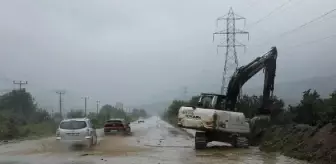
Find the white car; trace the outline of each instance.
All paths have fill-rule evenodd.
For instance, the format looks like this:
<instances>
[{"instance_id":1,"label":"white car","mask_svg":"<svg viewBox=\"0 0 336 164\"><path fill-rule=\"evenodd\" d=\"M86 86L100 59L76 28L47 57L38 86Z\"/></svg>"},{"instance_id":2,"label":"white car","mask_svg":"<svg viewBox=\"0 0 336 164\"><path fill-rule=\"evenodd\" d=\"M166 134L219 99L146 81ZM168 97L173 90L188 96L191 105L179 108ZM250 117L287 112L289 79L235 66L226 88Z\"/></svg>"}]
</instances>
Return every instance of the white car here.
<instances>
[{"instance_id":1,"label":"white car","mask_svg":"<svg viewBox=\"0 0 336 164\"><path fill-rule=\"evenodd\" d=\"M90 148L91 147L96 144L97 144L97 136L96 131L89 118L76 118L74 119L66 119L60 122L59 127L56 132L56 140L57 140L62 143L67 144L73 145L76 144L84 145Z\"/></svg>"}]
</instances>

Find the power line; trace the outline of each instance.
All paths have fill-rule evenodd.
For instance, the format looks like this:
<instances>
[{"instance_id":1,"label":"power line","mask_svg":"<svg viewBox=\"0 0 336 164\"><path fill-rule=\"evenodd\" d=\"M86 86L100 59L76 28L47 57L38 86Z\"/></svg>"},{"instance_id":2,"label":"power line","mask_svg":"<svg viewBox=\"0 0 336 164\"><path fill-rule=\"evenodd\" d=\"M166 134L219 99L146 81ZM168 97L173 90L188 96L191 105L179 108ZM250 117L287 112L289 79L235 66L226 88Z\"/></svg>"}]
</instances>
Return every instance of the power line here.
<instances>
[{"instance_id":1,"label":"power line","mask_svg":"<svg viewBox=\"0 0 336 164\"><path fill-rule=\"evenodd\" d=\"M303 24L292 29L284 32L279 35L274 37L273 40L275 38L279 37L282 37L294 32L311 24L319 20L320 20L326 16L336 11L336 9L333 9L329 11L305 23L303 23ZM270 40L268 40L262 43L257 45L258 46L262 45L266 43L271 42L269 41L273 39L268 39Z\"/></svg>"},{"instance_id":2,"label":"power line","mask_svg":"<svg viewBox=\"0 0 336 164\"><path fill-rule=\"evenodd\" d=\"M285 32L279 35L279 37L281 37L287 35L300 29L307 26L308 25L317 21L334 12L335 10L336 12L336 9L333 9L329 11L309 21L291 30Z\"/></svg>"},{"instance_id":3,"label":"power line","mask_svg":"<svg viewBox=\"0 0 336 164\"><path fill-rule=\"evenodd\" d=\"M243 11L249 10L249 9L253 7L259 3L261 2L258 0L255 1L251 3L253 4L249 4L248 7L246 7Z\"/></svg>"},{"instance_id":4,"label":"power line","mask_svg":"<svg viewBox=\"0 0 336 164\"><path fill-rule=\"evenodd\" d=\"M336 34L335 34L325 37L309 41L305 42L292 46L288 47L289 48L295 48L311 44L316 43L320 41L326 40L329 39L336 37Z\"/></svg>"},{"instance_id":5,"label":"power line","mask_svg":"<svg viewBox=\"0 0 336 164\"><path fill-rule=\"evenodd\" d=\"M250 25L246 25L249 26L251 26L248 28L251 28L252 25L252 27L258 24L264 20L272 15L272 14L281 9L286 5L292 1L293 0L289 0L287 1L281 5L277 7L266 15Z\"/></svg>"}]
</instances>

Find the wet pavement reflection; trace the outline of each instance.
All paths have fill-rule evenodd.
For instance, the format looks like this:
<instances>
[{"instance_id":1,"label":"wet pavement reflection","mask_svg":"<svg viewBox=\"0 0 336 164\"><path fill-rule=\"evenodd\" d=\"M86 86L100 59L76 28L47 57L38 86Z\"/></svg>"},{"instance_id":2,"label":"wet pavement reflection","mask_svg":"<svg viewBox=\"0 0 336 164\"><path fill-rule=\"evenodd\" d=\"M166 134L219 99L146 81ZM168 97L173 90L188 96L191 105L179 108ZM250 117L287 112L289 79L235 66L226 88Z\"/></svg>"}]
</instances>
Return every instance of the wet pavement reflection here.
<instances>
[{"instance_id":1,"label":"wet pavement reflection","mask_svg":"<svg viewBox=\"0 0 336 164\"><path fill-rule=\"evenodd\" d=\"M222 163L232 164L307 164L307 162L297 160L286 157L276 153L268 153L260 152L255 146L248 149L238 149L211 143L209 144L209 148L205 150L199 151L194 150L193 143L193 139L182 130L175 128L156 117L151 117L143 123L132 123L131 126L133 132L131 136L111 135L105 137L100 129L99 134L99 143L93 149L70 148L57 144L53 137L31 141L23 141L19 143L8 144L0 146L0 164L91 164L105 164L109 163L128 164L211 164L224 164Z\"/></svg>"}]
</instances>

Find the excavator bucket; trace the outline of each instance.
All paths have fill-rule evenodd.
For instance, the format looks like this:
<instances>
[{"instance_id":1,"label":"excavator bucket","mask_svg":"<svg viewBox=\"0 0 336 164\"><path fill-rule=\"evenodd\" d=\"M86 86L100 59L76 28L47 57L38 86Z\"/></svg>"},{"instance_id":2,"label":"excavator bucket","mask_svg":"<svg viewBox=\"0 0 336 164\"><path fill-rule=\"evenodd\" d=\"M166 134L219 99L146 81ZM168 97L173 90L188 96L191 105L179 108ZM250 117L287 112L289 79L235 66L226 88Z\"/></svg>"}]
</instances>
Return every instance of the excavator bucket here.
<instances>
[{"instance_id":1,"label":"excavator bucket","mask_svg":"<svg viewBox=\"0 0 336 164\"><path fill-rule=\"evenodd\" d=\"M265 122L269 123L271 120L270 116L268 115L261 115L253 117L250 121L250 124L253 126L257 125L261 123L267 123Z\"/></svg>"},{"instance_id":2,"label":"excavator bucket","mask_svg":"<svg viewBox=\"0 0 336 164\"><path fill-rule=\"evenodd\" d=\"M271 124L271 119L270 115L258 115L254 117L250 120L250 130L251 130L250 134L250 138L253 140L260 140L264 132Z\"/></svg>"}]
</instances>

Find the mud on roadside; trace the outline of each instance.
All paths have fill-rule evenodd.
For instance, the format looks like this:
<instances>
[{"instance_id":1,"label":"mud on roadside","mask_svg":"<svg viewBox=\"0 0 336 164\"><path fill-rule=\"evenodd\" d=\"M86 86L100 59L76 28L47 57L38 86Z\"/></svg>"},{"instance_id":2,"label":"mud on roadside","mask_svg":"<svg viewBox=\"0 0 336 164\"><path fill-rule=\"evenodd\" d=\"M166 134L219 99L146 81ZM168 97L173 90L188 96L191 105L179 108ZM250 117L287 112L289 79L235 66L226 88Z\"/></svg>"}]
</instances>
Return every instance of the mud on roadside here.
<instances>
[{"instance_id":1,"label":"mud on roadside","mask_svg":"<svg viewBox=\"0 0 336 164\"><path fill-rule=\"evenodd\" d=\"M266 131L260 148L263 151L271 152L276 151L280 152L287 156L293 157L299 159L310 161L314 161L320 163L336 163L336 126L330 123L322 127L314 127L306 125L295 125L275 126L271 128Z\"/></svg>"}]
</instances>

